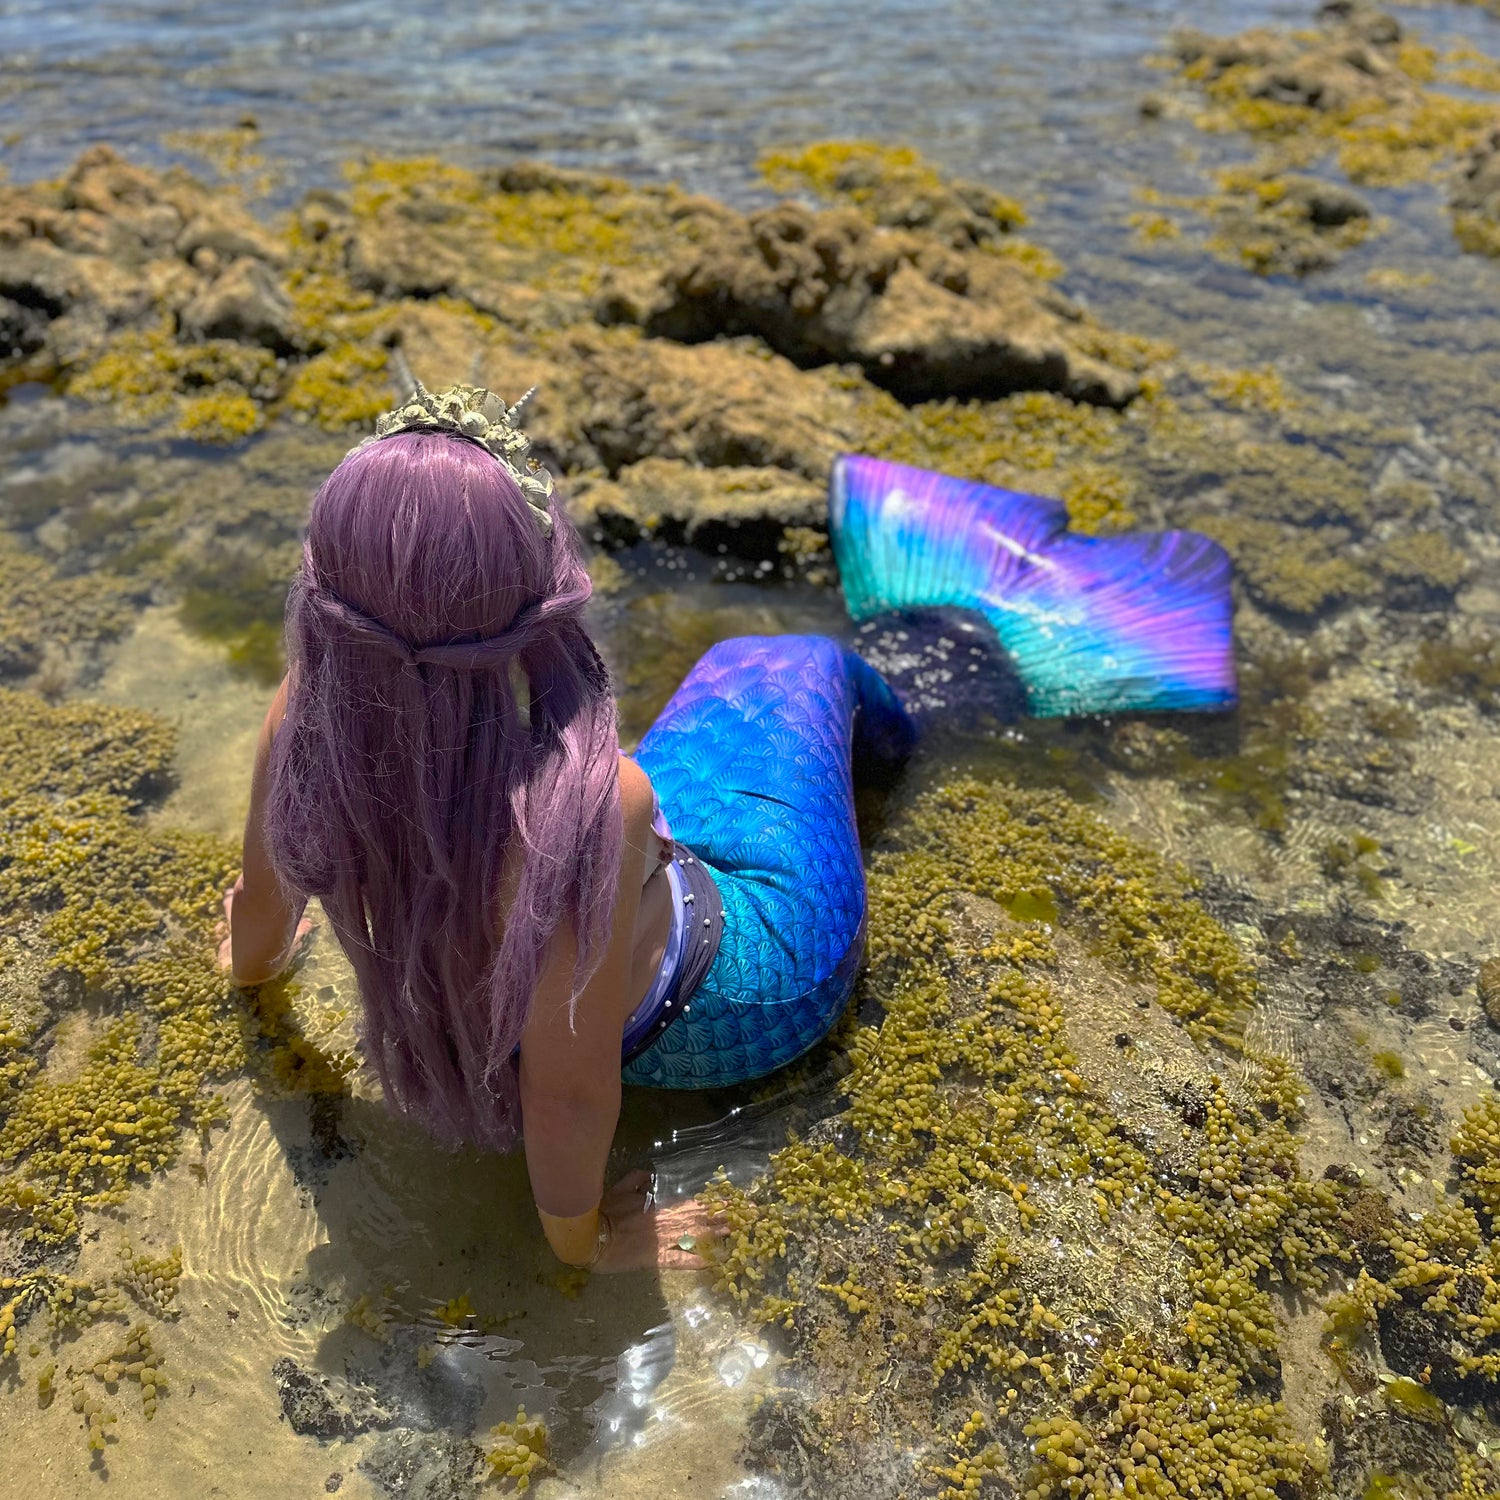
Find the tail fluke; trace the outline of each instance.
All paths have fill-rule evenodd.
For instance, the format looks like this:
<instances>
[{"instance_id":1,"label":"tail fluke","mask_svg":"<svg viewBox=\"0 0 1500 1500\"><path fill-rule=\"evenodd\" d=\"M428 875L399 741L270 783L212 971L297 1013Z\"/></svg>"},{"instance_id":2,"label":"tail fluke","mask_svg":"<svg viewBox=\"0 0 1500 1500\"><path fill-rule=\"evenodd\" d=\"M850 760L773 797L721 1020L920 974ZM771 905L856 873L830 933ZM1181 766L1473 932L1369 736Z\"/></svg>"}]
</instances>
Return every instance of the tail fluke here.
<instances>
[{"instance_id":1,"label":"tail fluke","mask_svg":"<svg viewBox=\"0 0 1500 1500\"><path fill-rule=\"evenodd\" d=\"M1029 713L1039 716L1136 711L1223 709L1236 703L1229 561L1221 546L1190 531L1144 532L1104 538L1067 533L1066 508L1058 502L857 455L843 455L835 462L830 491L830 531L849 612L857 620L891 610L955 607L977 610L990 622L1025 685Z\"/></svg>"}]
</instances>

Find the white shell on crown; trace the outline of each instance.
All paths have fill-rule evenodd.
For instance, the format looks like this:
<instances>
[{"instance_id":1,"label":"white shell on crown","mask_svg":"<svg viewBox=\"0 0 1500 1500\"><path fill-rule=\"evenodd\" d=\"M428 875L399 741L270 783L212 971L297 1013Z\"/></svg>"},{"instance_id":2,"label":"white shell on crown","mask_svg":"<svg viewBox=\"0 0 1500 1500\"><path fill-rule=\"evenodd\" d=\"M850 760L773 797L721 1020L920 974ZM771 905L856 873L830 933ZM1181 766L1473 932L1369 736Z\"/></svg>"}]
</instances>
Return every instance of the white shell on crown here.
<instances>
[{"instance_id":1,"label":"white shell on crown","mask_svg":"<svg viewBox=\"0 0 1500 1500\"><path fill-rule=\"evenodd\" d=\"M459 386L433 394L419 383L403 406L378 418L373 440L406 431L441 430L455 432L480 444L512 472L544 536L551 536L553 525L547 506L555 484L551 472L530 457L530 440L515 420L526 396L510 409L497 394L482 388Z\"/></svg>"}]
</instances>

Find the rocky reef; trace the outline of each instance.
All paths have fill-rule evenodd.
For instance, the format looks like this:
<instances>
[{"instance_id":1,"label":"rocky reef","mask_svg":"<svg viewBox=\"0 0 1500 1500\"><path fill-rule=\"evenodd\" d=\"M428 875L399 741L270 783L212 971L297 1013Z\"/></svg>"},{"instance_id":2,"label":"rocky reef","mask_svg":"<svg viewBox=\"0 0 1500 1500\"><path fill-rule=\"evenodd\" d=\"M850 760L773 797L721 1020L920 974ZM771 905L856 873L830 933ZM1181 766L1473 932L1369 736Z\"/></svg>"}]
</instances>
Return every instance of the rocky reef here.
<instances>
[{"instance_id":1,"label":"rocky reef","mask_svg":"<svg viewBox=\"0 0 1500 1500\"><path fill-rule=\"evenodd\" d=\"M873 854L871 964L859 1015L840 1040L854 1066L827 1118L773 1158L769 1173L748 1191L721 1185L714 1198L733 1226L719 1275L752 1316L778 1326L790 1357L785 1396L764 1408L750 1447L770 1470L829 1494L1113 1494L1368 1495L1422 1472L1428 1486L1388 1493L1480 1497L1500 1482L1468 1417L1446 1403L1493 1402L1492 1172L1500 1138L1493 1098L1471 1108L1451 1139L1459 1186L1437 1212L1405 1213L1338 1161L1310 1174L1298 1139L1313 1094L1285 1060L1253 1041L1256 970L1185 876L1065 797L1001 782L949 782L917 796ZM1309 927L1264 915L1260 942L1301 963L1320 941Z\"/></svg>"},{"instance_id":2,"label":"rocky reef","mask_svg":"<svg viewBox=\"0 0 1500 1500\"><path fill-rule=\"evenodd\" d=\"M432 160L363 162L271 219L235 191L94 148L57 182L0 187L0 424L12 461L0 482L0 678L0 793L0 1331L6 1364L46 1399L66 1374L90 1444L110 1445L111 1386L138 1380L143 1413L174 1397L150 1330L176 1313L172 1256L132 1250L107 1277L78 1275L81 1233L214 1128L226 1079L308 1103L310 1142L292 1170L313 1196L346 1144L338 1127L358 1059L306 1036L288 991L234 994L212 965L212 929L236 849L163 827L155 808L175 776L170 725L82 697L145 602L164 605L258 678L280 673L279 616L309 493L406 377L538 390L529 424L589 542L633 731L700 649L731 629L785 629L772 594L715 609L672 584L630 589L624 564L685 547L706 576L819 586L833 582L824 497L831 460L846 448L1060 497L1079 531L1191 524L1233 554L1244 703L1234 719L998 726L924 762L872 819L870 970L832 1048L851 1067L819 1118L778 1151L757 1183L713 1189L732 1227L716 1276L739 1310L778 1340L783 1369L746 1442L752 1465L821 1494L1479 1498L1500 1485L1488 1456L1500 1347L1494 1240L1500 1129L1491 1099L1442 1089L1416 1053L1443 1032L1467 1066L1500 1071L1465 927L1488 856L1473 828L1500 705L1500 600L1486 582L1500 527L1494 446L1478 440L1497 385L1482 360L1395 348L1411 411L1269 368L1226 367L1104 324L1062 291L1066 268L1023 234L1024 210L991 186L947 178L906 149L833 141L767 156L764 180L786 200L744 213L698 196L520 161L474 170ZM1211 209L1232 254L1261 271L1311 273L1380 227L1364 191L1451 165L1455 232L1475 249L1497 217L1493 109L1437 87L1473 61L1438 59L1379 12L1327 6L1317 32L1180 39L1176 68L1206 120L1267 147ZM291 1431L365 1445L358 1471L391 1493L469 1494L477 1472L543 1487L563 1445L524 1410L484 1439L469 1407L409 1427L389 1371L334 1377L287 1358L263 1373ZM349 1314L413 1380L428 1346L366 1294ZM473 1313L461 1297L436 1315L452 1329ZM1358 192L1322 173L1330 153Z\"/></svg>"},{"instance_id":3,"label":"rocky reef","mask_svg":"<svg viewBox=\"0 0 1500 1500\"><path fill-rule=\"evenodd\" d=\"M60 424L43 412L20 446L40 455L0 486L0 510L46 566L5 595L18 622L50 566L55 639L107 640L116 599L175 596L193 627L226 642L242 666L275 677L281 582L292 563L307 491L341 454L340 440L387 406L406 369L434 384L475 377L513 394L537 384L530 424L580 523L605 547L684 539L712 557L772 563L777 576L831 577L820 542L823 489L834 454L850 448L1061 497L1079 530L1109 530L1144 519L1202 526L1230 548L1251 599L1286 617L1315 617L1353 601L1443 599L1468 575L1432 505L1396 487L1371 506L1369 465L1396 439L1292 401L1272 377L1192 366L1167 346L1104 327L1057 291L1058 263L1019 235L1021 207L982 185L945 180L912 153L849 142L768 156L767 179L833 203L825 209L794 200L746 216L708 199L520 162L482 174L429 161L362 163L344 193L316 190L269 226L254 218L233 186L205 187L178 169L155 173L97 147L57 183L0 187L0 292L19 331L0 361L0 382L44 381L85 403ZM1332 206L1331 190L1299 177L1255 202L1301 205L1324 228L1365 222ZM243 443L234 476L171 442ZM40 669L34 623L18 624L11 677ZM142 435L131 453L104 452L95 441L125 422Z\"/></svg>"},{"instance_id":4,"label":"rocky reef","mask_svg":"<svg viewBox=\"0 0 1500 1500\"><path fill-rule=\"evenodd\" d=\"M1221 170L1218 194L1199 200L1177 199L1175 205L1206 213L1213 229L1210 247L1263 273L1302 274L1325 268L1380 228L1369 203L1355 188L1390 188L1448 175L1454 234L1464 250L1495 253L1496 179L1491 169L1500 75L1492 59L1468 47L1441 54L1410 33L1398 19L1363 0L1329 0L1318 11L1316 30L1257 28L1226 38L1186 29L1173 39L1173 66L1202 102L1188 113L1206 131L1241 133L1261 148L1253 166ZM1168 100L1153 95L1146 108L1152 116L1167 112ZM1335 170L1347 181L1329 180Z\"/></svg>"}]
</instances>

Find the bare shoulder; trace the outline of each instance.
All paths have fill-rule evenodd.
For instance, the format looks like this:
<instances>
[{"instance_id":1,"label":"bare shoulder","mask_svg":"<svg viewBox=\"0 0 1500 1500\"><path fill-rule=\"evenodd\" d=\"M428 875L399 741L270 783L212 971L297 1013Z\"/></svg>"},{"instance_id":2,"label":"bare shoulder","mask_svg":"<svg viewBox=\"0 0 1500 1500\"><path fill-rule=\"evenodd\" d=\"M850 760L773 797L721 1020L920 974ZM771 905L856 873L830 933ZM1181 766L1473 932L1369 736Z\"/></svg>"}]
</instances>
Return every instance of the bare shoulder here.
<instances>
[{"instance_id":1,"label":"bare shoulder","mask_svg":"<svg viewBox=\"0 0 1500 1500\"><path fill-rule=\"evenodd\" d=\"M629 756L621 755L619 759L619 790L622 816L627 839L634 844L641 845L645 834L651 825L655 804L655 793L649 778L644 770Z\"/></svg>"}]
</instances>

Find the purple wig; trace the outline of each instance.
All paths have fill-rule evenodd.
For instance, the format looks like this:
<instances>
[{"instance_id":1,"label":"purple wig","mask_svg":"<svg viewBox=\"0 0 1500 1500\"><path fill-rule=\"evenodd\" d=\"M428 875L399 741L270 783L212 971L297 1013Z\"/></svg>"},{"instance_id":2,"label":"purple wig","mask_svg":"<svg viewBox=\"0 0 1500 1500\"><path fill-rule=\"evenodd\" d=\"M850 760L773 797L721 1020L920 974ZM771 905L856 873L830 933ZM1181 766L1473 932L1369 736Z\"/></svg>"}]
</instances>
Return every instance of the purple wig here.
<instances>
[{"instance_id":1,"label":"purple wig","mask_svg":"<svg viewBox=\"0 0 1500 1500\"><path fill-rule=\"evenodd\" d=\"M273 865L289 890L317 896L356 972L365 1010L367 1048L388 1095L447 1141L507 1149L520 1132L518 1081L514 1060L546 943L563 923L577 936L574 997L604 954L624 836L618 794L616 711L607 672L580 619L591 589L574 530L554 504L552 538L546 539L505 466L477 445L452 435L405 433L355 449L332 473L313 500L304 558L287 604L289 704L272 752L268 836ZM502 913L501 880L509 849L515 896Z\"/></svg>"}]
</instances>

